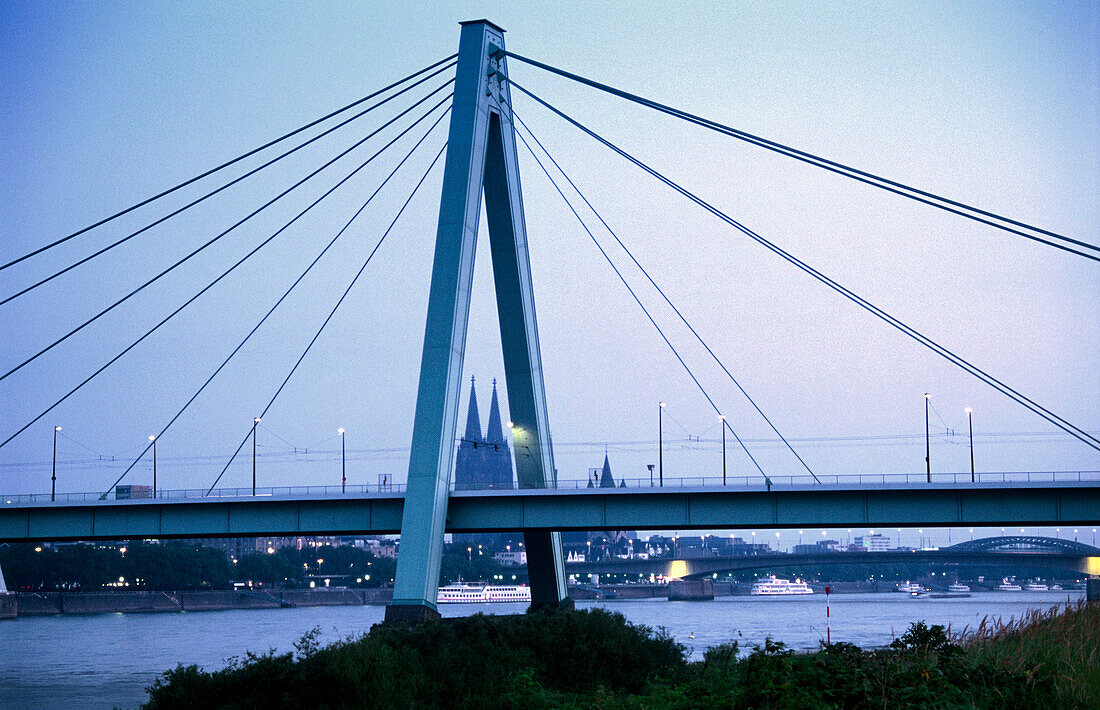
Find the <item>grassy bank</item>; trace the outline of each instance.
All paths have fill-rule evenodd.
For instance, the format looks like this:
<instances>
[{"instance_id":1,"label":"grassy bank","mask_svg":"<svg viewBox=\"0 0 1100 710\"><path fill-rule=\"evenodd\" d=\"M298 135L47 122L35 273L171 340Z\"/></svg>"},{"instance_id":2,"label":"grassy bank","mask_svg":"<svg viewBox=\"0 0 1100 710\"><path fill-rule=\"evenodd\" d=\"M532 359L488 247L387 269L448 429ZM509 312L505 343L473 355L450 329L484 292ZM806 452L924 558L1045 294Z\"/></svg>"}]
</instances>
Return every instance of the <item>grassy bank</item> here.
<instances>
[{"instance_id":1,"label":"grassy bank","mask_svg":"<svg viewBox=\"0 0 1100 710\"><path fill-rule=\"evenodd\" d=\"M944 629L917 623L889 649L867 651L839 643L814 653L797 654L770 640L745 656L734 643L710 648L701 662L686 662L685 648L661 632L626 622L621 615L598 609L575 612L538 613L517 617L476 616L409 627L375 627L368 635L318 649L313 635L301 639L295 653L250 655L215 673L179 665L150 687L149 709L209 707L250 708L623 708L905 708L1100 707L1100 604L1029 616L1011 624L987 622L963 638L950 638Z\"/></svg>"}]
</instances>

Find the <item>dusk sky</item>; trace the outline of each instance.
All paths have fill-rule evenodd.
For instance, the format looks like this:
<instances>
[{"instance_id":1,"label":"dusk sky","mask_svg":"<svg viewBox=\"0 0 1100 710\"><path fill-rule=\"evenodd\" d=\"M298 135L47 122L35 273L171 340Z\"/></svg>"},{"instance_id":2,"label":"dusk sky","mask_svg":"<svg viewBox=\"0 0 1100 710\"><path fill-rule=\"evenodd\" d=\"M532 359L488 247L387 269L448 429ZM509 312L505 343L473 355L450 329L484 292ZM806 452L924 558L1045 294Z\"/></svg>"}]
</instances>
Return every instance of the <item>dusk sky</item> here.
<instances>
[{"instance_id":1,"label":"dusk sky","mask_svg":"<svg viewBox=\"0 0 1100 710\"><path fill-rule=\"evenodd\" d=\"M9 261L219 164L457 51L460 20L485 17L505 28L509 50L780 142L1093 244L1100 242L1100 15L1097 3L655 4L556 3L540 10L525 3L236 4L0 3L0 262ZM965 407L973 408L978 471L1097 471L1100 455L848 302L605 149L516 91L515 110L816 473L924 473L924 392L932 392L932 471L970 472ZM511 60L515 80L842 284L1076 425L1095 434L1100 428L1100 268L1097 263L927 207L647 110ZM665 476L721 476L720 429L715 414L521 145L520 162L555 460L562 480L580 480L608 454L616 477L641 478L656 459L658 401L665 400ZM441 113L437 112L181 314L0 451L0 493L49 492L52 427L60 425L58 491L105 491L265 313ZM403 481L406 474L442 170L441 160L261 424L260 484L339 484L338 426L347 430L349 484ZM161 488L209 487L446 140L445 119L290 297L157 443ZM450 71L213 198L0 308L0 364L5 372L237 221L452 76ZM0 383L0 440L8 437L266 238L420 115L420 108L141 293ZM803 469L598 225L581 213L769 476L795 475ZM273 149L0 273L3 299L277 155ZM463 430L470 375L476 375L484 423L492 378L504 376L484 224L478 253L459 427ZM247 447L219 485L247 486L252 470ZM730 475L760 477L730 437ZM143 462L124 481L149 484L150 466Z\"/></svg>"}]
</instances>

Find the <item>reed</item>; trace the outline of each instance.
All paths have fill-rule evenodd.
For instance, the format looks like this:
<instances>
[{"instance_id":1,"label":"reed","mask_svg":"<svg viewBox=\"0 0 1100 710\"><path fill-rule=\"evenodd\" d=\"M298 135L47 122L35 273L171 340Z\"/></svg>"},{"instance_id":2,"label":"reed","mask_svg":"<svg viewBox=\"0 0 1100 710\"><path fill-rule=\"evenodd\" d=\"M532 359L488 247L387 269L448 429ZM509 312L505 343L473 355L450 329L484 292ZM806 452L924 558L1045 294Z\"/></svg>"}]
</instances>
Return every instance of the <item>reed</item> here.
<instances>
[{"instance_id":1,"label":"reed","mask_svg":"<svg viewBox=\"0 0 1100 710\"><path fill-rule=\"evenodd\" d=\"M1032 610L1017 619L984 618L976 628L964 630L953 639L969 656L982 663L1012 673L1022 673L1031 678L1048 680L1054 694L1049 707L1100 707L1100 604L1088 604L1082 600L1074 604L1055 606L1046 611Z\"/></svg>"}]
</instances>

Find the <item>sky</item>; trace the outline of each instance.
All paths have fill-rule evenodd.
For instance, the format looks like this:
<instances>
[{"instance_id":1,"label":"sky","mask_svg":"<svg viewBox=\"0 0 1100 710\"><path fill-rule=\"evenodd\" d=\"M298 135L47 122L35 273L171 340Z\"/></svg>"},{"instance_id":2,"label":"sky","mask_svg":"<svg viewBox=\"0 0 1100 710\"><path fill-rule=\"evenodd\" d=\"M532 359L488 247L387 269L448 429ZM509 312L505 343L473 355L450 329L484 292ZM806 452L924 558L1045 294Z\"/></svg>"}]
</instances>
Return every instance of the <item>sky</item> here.
<instances>
[{"instance_id":1,"label":"sky","mask_svg":"<svg viewBox=\"0 0 1100 710\"><path fill-rule=\"evenodd\" d=\"M1085 241L1100 242L1100 11L1094 3L775 4L499 3L272 4L15 3L0 5L0 258L4 263L213 167L457 51L459 21L485 17L504 28L510 50L783 143ZM973 407L976 468L983 471L1100 471L1100 455L847 302L517 94L514 108L816 474L924 473L924 393L929 391L932 471L969 472L966 406ZM826 274L1090 433L1100 430L1100 281L1095 263L893 196L602 94L512 60L512 78ZM645 479L657 456L658 402L662 400L665 477L721 476L722 457L717 417L521 145L520 161L549 412L559 479L580 481L608 455L616 478ZM428 124L420 125L173 320L0 450L0 492L47 492L57 425L58 491L105 491L210 375L408 151ZM405 479L441 178L437 164L262 422L257 435L259 485L339 484L339 427L346 429L349 484ZM445 141L445 119L285 302L157 442L159 487L206 488L230 458ZM5 372L248 214L437 86L433 81L63 276L0 307L0 361ZM293 217L412 121L413 113L65 342L0 382L0 434L7 438ZM616 248L608 251L769 476L797 475L803 468ZM0 272L4 298L166 214L263 161L257 157ZM461 432L470 375L476 376L484 420L492 379L503 374L490 265L482 225L464 370ZM218 485L249 486L252 450L246 446ZM730 436L727 453L730 476L760 478ZM123 481L150 484L148 456Z\"/></svg>"}]
</instances>

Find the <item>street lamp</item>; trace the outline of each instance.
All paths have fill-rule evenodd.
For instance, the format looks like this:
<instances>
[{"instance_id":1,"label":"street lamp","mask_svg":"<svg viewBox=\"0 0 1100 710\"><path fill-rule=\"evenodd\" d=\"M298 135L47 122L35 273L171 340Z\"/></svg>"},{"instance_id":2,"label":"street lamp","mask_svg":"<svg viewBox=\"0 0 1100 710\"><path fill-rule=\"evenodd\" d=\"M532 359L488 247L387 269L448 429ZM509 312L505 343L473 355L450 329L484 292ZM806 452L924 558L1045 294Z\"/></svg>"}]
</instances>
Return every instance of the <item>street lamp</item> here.
<instances>
[{"instance_id":1,"label":"street lamp","mask_svg":"<svg viewBox=\"0 0 1100 710\"><path fill-rule=\"evenodd\" d=\"M152 446L152 462L153 484L152 496L155 500L157 493L157 479L156 456L156 436L151 434L148 438Z\"/></svg>"},{"instance_id":2,"label":"street lamp","mask_svg":"<svg viewBox=\"0 0 1100 710\"><path fill-rule=\"evenodd\" d=\"M931 397L931 393L924 393L926 422L926 462L927 482L931 483L930 452L929 418L929 402Z\"/></svg>"},{"instance_id":3,"label":"street lamp","mask_svg":"<svg viewBox=\"0 0 1100 710\"><path fill-rule=\"evenodd\" d=\"M722 438L722 462L723 482L723 486L725 486L727 482L726 441L726 419L724 415L719 416L721 426Z\"/></svg>"},{"instance_id":4,"label":"street lamp","mask_svg":"<svg viewBox=\"0 0 1100 710\"><path fill-rule=\"evenodd\" d=\"M972 421L972 414L973 410L971 406L967 406L964 411L967 413L968 417L969 435L972 483L975 481L974 450L973 430Z\"/></svg>"},{"instance_id":5,"label":"street lamp","mask_svg":"<svg viewBox=\"0 0 1100 710\"><path fill-rule=\"evenodd\" d=\"M663 410L666 406L666 402L660 401L659 404L659 457L658 464L659 486L663 488Z\"/></svg>"},{"instance_id":6,"label":"street lamp","mask_svg":"<svg viewBox=\"0 0 1100 710\"><path fill-rule=\"evenodd\" d=\"M342 475L341 490L342 494L346 492L346 461L345 436L344 438L345 429L341 427L337 430L341 443L341 471Z\"/></svg>"},{"instance_id":7,"label":"street lamp","mask_svg":"<svg viewBox=\"0 0 1100 710\"><path fill-rule=\"evenodd\" d=\"M52 464L51 487L51 502L55 501L56 485L56 447L57 433L61 431L61 426L55 426L53 436L53 451Z\"/></svg>"},{"instance_id":8,"label":"street lamp","mask_svg":"<svg viewBox=\"0 0 1100 710\"><path fill-rule=\"evenodd\" d=\"M256 429L261 420L259 417L255 417L252 429L252 441L253 445L252 460L252 495L255 496L256 492Z\"/></svg>"}]
</instances>

